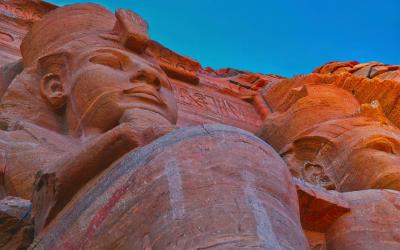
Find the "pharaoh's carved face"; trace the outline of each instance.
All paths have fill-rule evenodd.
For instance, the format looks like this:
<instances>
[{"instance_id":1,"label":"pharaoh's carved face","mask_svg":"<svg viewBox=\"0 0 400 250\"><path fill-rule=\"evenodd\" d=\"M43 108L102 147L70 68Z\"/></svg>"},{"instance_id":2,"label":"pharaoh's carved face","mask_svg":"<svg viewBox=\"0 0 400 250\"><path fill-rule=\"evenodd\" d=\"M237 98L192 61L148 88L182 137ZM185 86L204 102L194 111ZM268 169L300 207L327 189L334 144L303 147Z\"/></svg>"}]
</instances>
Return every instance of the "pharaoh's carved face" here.
<instances>
[{"instance_id":1,"label":"pharaoh's carved face","mask_svg":"<svg viewBox=\"0 0 400 250\"><path fill-rule=\"evenodd\" d=\"M398 129L387 127L367 127L354 129L352 135L357 144L353 145L347 141L348 149L348 156L344 158L345 151L338 155L341 166L337 164L333 164L337 173L341 173L345 169L345 174L337 176L340 181L340 189L346 191L358 190L370 188L377 189L391 189L400 190L400 138ZM339 140L339 144L342 148L346 144L346 140ZM345 159L340 162L340 158Z\"/></svg>"},{"instance_id":2,"label":"pharaoh's carved face","mask_svg":"<svg viewBox=\"0 0 400 250\"><path fill-rule=\"evenodd\" d=\"M67 108L69 115L75 117L77 129L98 130L97 132L103 132L117 125L123 114L128 110L139 109L157 113L172 123L175 123L177 118L176 103L172 93L172 88L166 75L157 64L133 53L123 50L107 47L102 48L97 48L83 52L78 59L74 60L69 69L70 76L68 80L69 96L69 100Z\"/></svg>"},{"instance_id":3,"label":"pharaoh's carved face","mask_svg":"<svg viewBox=\"0 0 400 250\"><path fill-rule=\"evenodd\" d=\"M303 136L300 136L292 145L290 149L284 157L292 171L297 172L301 172L302 178L317 185L326 186L326 181L321 181L324 177L329 183L334 184L335 188L340 191L350 191L368 189L389 189L400 190L400 134L398 129L389 125L383 125L378 122L369 121L365 119L356 117L345 119L332 121L315 127ZM314 163L301 165L309 161Z\"/></svg>"}]
</instances>

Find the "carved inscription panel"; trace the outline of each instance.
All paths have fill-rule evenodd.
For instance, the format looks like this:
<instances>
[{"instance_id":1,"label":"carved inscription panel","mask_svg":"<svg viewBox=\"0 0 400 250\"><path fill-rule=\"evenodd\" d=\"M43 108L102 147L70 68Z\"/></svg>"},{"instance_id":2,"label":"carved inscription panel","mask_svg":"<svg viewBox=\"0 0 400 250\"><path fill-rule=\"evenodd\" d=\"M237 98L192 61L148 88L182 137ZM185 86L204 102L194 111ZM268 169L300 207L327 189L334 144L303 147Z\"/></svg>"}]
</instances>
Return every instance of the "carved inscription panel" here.
<instances>
[{"instance_id":1,"label":"carved inscription panel","mask_svg":"<svg viewBox=\"0 0 400 250\"><path fill-rule=\"evenodd\" d=\"M178 124L183 126L188 125L192 125L206 123L221 123L245 129L253 132L260 126L261 120L258 114L252 105L244 101L212 91L200 87L196 88L185 84L174 82L173 86L173 90L178 103L179 115Z\"/></svg>"}]
</instances>

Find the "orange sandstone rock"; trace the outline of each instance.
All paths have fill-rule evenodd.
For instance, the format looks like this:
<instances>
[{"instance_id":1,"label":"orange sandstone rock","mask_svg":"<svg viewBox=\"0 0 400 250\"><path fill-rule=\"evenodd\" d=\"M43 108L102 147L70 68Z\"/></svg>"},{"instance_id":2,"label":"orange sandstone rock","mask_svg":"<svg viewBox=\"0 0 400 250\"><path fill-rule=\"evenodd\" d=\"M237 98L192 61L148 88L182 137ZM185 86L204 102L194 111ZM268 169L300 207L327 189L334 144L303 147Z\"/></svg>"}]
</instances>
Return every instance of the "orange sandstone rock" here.
<instances>
[{"instance_id":1,"label":"orange sandstone rock","mask_svg":"<svg viewBox=\"0 0 400 250\"><path fill-rule=\"evenodd\" d=\"M0 197L0 215L7 223L0 225L0 246L7 248L56 249L251 249L399 249L400 131L399 66L380 63L332 62L317 68L312 74L288 79L276 75L246 72L241 70L204 68L194 60L176 53L148 37L148 24L139 15L127 10L117 10L115 14L95 4L79 4L59 8L46 2L22 0L0 3Z\"/></svg>"},{"instance_id":2,"label":"orange sandstone rock","mask_svg":"<svg viewBox=\"0 0 400 250\"><path fill-rule=\"evenodd\" d=\"M251 134L235 128L218 125L205 125L175 131L134 152L127 155L84 189L38 237L32 247L37 248L58 248L75 249L99 247L106 249L111 248L140 249L144 248L165 249L239 248L274 249L307 249L305 239L300 225L295 187L285 164L270 146Z\"/></svg>"}]
</instances>

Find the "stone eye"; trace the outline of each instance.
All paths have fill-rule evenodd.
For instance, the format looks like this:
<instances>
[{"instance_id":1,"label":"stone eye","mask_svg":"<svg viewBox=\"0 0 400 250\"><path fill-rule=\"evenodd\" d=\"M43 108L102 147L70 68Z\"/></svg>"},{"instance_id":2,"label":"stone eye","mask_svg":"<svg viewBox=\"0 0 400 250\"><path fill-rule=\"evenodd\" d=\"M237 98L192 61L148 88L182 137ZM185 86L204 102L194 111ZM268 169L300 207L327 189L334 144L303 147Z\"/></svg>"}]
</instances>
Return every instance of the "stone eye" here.
<instances>
[{"instance_id":1,"label":"stone eye","mask_svg":"<svg viewBox=\"0 0 400 250\"><path fill-rule=\"evenodd\" d=\"M117 57L110 55L96 55L89 59L89 61L95 64L99 64L105 66L115 69L119 70L123 70L123 66L121 62Z\"/></svg>"}]
</instances>

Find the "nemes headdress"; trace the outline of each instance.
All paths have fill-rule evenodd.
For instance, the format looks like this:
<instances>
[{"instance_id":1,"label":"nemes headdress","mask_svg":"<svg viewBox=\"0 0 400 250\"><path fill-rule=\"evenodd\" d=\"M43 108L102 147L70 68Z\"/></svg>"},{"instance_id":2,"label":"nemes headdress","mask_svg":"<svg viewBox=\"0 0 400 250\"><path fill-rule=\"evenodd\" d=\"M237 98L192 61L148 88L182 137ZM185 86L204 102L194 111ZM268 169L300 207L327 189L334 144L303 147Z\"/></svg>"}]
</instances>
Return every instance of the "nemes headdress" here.
<instances>
[{"instance_id":1,"label":"nemes headdress","mask_svg":"<svg viewBox=\"0 0 400 250\"><path fill-rule=\"evenodd\" d=\"M79 48L87 48L101 46L124 48L140 54L145 50L150 40L148 33L148 25L140 16L128 10L118 9L115 15L106 9L96 4L77 4L58 8L48 13L40 20L36 22L23 40L21 46L21 50L24 66L27 67L34 66L41 57L45 56L64 48L70 49Z\"/></svg>"}]
</instances>

